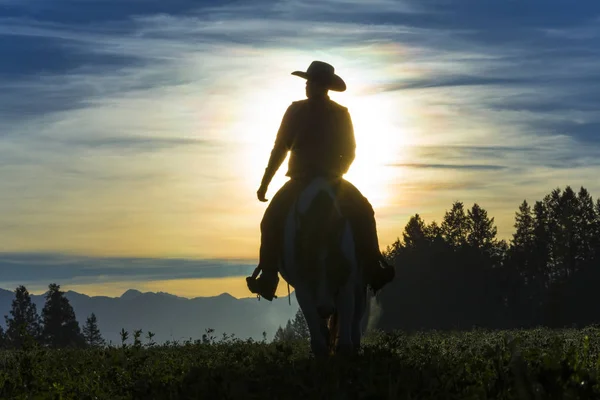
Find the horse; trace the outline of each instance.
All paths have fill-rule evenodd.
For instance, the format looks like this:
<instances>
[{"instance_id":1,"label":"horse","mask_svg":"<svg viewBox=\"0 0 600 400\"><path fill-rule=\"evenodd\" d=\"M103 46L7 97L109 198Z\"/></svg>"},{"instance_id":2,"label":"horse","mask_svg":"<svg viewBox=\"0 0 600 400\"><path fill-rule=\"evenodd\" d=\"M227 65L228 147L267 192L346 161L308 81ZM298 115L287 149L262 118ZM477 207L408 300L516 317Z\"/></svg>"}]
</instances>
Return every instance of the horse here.
<instances>
[{"instance_id":1,"label":"horse","mask_svg":"<svg viewBox=\"0 0 600 400\"><path fill-rule=\"evenodd\" d=\"M368 297L361 261L357 258L353 233L348 219L344 217L336 196L335 182L318 176L310 181L291 206L284 224L282 257L280 258L279 271L284 280L295 289L297 300L306 320L310 334L310 343L313 354L318 357L341 353L348 354L358 350L362 337L363 319L366 313Z\"/></svg>"}]
</instances>

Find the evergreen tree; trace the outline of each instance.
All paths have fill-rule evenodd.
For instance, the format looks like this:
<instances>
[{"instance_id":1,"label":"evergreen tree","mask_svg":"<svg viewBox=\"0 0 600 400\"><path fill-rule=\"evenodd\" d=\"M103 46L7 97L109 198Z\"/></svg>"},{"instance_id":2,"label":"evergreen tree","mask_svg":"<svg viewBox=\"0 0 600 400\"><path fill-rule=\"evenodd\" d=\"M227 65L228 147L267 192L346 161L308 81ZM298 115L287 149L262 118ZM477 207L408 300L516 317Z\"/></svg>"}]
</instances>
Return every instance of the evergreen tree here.
<instances>
[{"instance_id":1,"label":"evergreen tree","mask_svg":"<svg viewBox=\"0 0 600 400\"><path fill-rule=\"evenodd\" d=\"M93 347L100 347L105 345L105 342L101 334L97 324L97 318L93 312L87 319L83 329L83 335L87 344Z\"/></svg>"},{"instance_id":2,"label":"evergreen tree","mask_svg":"<svg viewBox=\"0 0 600 400\"><path fill-rule=\"evenodd\" d=\"M277 329L273 339L274 342L280 342L284 341L284 331L282 327L280 325Z\"/></svg>"},{"instance_id":3,"label":"evergreen tree","mask_svg":"<svg viewBox=\"0 0 600 400\"><path fill-rule=\"evenodd\" d=\"M11 317L5 316L6 325L7 327L5 335L7 343L10 347L17 348L21 348L30 340L39 340L41 331L40 324L40 318L37 312L35 304L31 300L30 294L25 287L21 285L15 291L15 297L12 303L12 307L10 312Z\"/></svg>"},{"instance_id":4,"label":"evergreen tree","mask_svg":"<svg viewBox=\"0 0 600 400\"><path fill-rule=\"evenodd\" d=\"M532 259L532 275L536 277L540 282L544 282L543 286L546 287L551 278L550 270L549 266L550 262L550 253L552 237L550 232L548 212L546 205L543 201L536 201L533 208L534 220L534 239Z\"/></svg>"},{"instance_id":5,"label":"evergreen tree","mask_svg":"<svg viewBox=\"0 0 600 400\"><path fill-rule=\"evenodd\" d=\"M0 324L0 349L2 349L6 348L6 339L4 330L2 326Z\"/></svg>"},{"instance_id":6,"label":"evergreen tree","mask_svg":"<svg viewBox=\"0 0 600 400\"><path fill-rule=\"evenodd\" d=\"M526 284L531 282L537 274L532 258L534 249L535 239L535 230L534 219L531 208L525 199L515 214L515 222L514 226L516 230L513 236L509 253L511 261L512 271L524 280L520 283Z\"/></svg>"},{"instance_id":7,"label":"evergreen tree","mask_svg":"<svg viewBox=\"0 0 600 400\"><path fill-rule=\"evenodd\" d=\"M575 230L576 240L578 244L578 251L576 255L576 259L577 269L581 268L584 264L588 264L594 257L595 249L598 243L598 239L596 227L598 217L596 214L592 197L586 189L582 187L578 193L578 207L576 211L575 222Z\"/></svg>"},{"instance_id":8,"label":"evergreen tree","mask_svg":"<svg viewBox=\"0 0 600 400\"><path fill-rule=\"evenodd\" d=\"M544 207L545 215L545 232L546 236L544 241L547 253L545 267L549 284L559 281L561 278L562 267L561 260L556 256L561 254L560 247L563 241L560 227L561 209L561 202L562 192L560 188L556 188L551 193L544 197L542 203Z\"/></svg>"},{"instance_id":9,"label":"evergreen tree","mask_svg":"<svg viewBox=\"0 0 600 400\"><path fill-rule=\"evenodd\" d=\"M402 250L403 249L403 245L398 237L392 244L392 245L387 246L386 250L381 254L386 258L386 259L389 263L390 262L397 257Z\"/></svg>"},{"instance_id":10,"label":"evergreen tree","mask_svg":"<svg viewBox=\"0 0 600 400\"><path fill-rule=\"evenodd\" d=\"M579 252L579 241L577 237L577 220L576 218L577 212L580 208L577 196L570 186L567 186L559 199L559 206L554 217L557 223L556 228L554 248L554 257L556 264L556 271L560 279L563 283L574 274L578 267L577 262L577 256Z\"/></svg>"},{"instance_id":11,"label":"evergreen tree","mask_svg":"<svg viewBox=\"0 0 600 400\"><path fill-rule=\"evenodd\" d=\"M305 318L303 313L300 308L299 308L294 318L291 323L295 338L302 340L308 340L310 337L309 329Z\"/></svg>"},{"instance_id":12,"label":"evergreen tree","mask_svg":"<svg viewBox=\"0 0 600 400\"><path fill-rule=\"evenodd\" d=\"M424 222L418 214L410 218L407 224L403 233L403 239L405 248L416 248L423 244L425 240L426 236L425 231L426 227Z\"/></svg>"},{"instance_id":13,"label":"evergreen tree","mask_svg":"<svg viewBox=\"0 0 600 400\"><path fill-rule=\"evenodd\" d=\"M293 329L291 321L292 320L288 320L286 325L285 328L279 327L275 334L274 338L274 342L287 342L295 340L294 330Z\"/></svg>"},{"instance_id":14,"label":"evergreen tree","mask_svg":"<svg viewBox=\"0 0 600 400\"><path fill-rule=\"evenodd\" d=\"M462 202L457 201L452 205L452 209L446 212L440 228L442 235L448 244L456 248L461 246L466 243L469 230L469 225L467 217L464 211L464 206Z\"/></svg>"},{"instance_id":15,"label":"evergreen tree","mask_svg":"<svg viewBox=\"0 0 600 400\"><path fill-rule=\"evenodd\" d=\"M81 333L79 325L76 319L74 311L68 300L64 295L64 292L60 291L60 286L56 284L49 284L49 290L46 294L46 301L42 313L44 325L43 332L44 339L49 346L54 347L59 347L78 346L82 345L85 341Z\"/></svg>"},{"instance_id":16,"label":"evergreen tree","mask_svg":"<svg viewBox=\"0 0 600 400\"><path fill-rule=\"evenodd\" d=\"M392 262L401 267L397 269L397 278L391 285L392 289L382 292L380 299L383 311L377 327L385 329L417 330L426 329L470 329L475 325L493 329L531 327L535 326L562 327L576 323L582 326L600 322L600 316L596 306L600 299L595 283L600 281L600 200L595 201L583 187L576 193L568 185L564 190L554 189L540 201L530 204L524 200L515 215L515 229L509 248L505 241L497 241L492 219L476 204L466 215L461 203L456 202L446 214L440 228L433 224L424 227L416 216L411 218L404 233L405 248L398 244L394 249ZM424 235L427 246L414 246ZM490 251L474 251L491 243Z\"/></svg>"},{"instance_id":17,"label":"evergreen tree","mask_svg":"<svg viewBox=\"0 0 600 400\"><path fill-rule=\"evenodd\" d=\"M516 213L514 226L517 230L513 235L512 243L513 247L524 249L530 249L534 241L534 222L531 208L525 199Z\"/></svg>"},{"instance_id":18,"label":"evergreen tree","mask_svg":"<svg viewBox=\"0 0 600 400\"><path fill-rule=\"evenodd\" d=\"M595 222L593 226L594 242L594 258L597 262L600 261L600 199L597 199L595 207Z\"/></svg>"},{"instance_id":19,"label":"evergreen tree","mask_svg":"<svg viewBox=\"0 0 600 400\"><path fill-rule=\"evenodd\" d=\"M489 218L486 210L485 210L475 203L470 211L469 209L467 215L468 232L467 241L472 247L486 250L490 250L496 241L497 228L494 225L494 218Z\"/></svg>"},{"instance_id":20,"label":"evergreen tree","mask_svg":"<svg viewBox=\"0 0 600 400\"><path fill-rule=\"evenodd\" d=\"M294 320L288 320L286 326L283 328L280 326L276 332L274 339L275 342L289 341L300 340L308 340L310 337L309 329L304 316L300 308L293 319Z\"/></svg>"},{"instance_id":21,"label":"evergreen tree","mask_svg":"<svg viewBox=\"0 0 600 400\"><path fill-rule=\"evenodd\" d=\"M424 230L425 237L430 241L433 242L441 240L443 240L441 227L434 221L433 222L426 226Z\"/></svg>"}]
</instances>

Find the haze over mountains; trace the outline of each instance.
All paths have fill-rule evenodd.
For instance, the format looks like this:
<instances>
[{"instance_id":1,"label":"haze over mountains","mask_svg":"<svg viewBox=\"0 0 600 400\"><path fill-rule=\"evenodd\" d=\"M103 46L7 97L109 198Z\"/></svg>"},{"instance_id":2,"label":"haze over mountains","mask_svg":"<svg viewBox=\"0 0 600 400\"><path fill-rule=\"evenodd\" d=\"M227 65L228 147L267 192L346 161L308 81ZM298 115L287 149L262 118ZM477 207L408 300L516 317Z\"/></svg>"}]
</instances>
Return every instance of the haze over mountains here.
<instances>
[{"instance_id":1,"label":"haze over mountains","mask_svg":"<svg viewBox=\"0 0 600 400\"><path fill-rule=\"evenodd\" d=\"M291 294L291 307L287 297L281 297L271 302L249 298L238 299L226 293L213 297L200 297L189 299L162 292L149 292L143 293L137 290L129 289L119 297L89 296L68 290L65 294L73 307L81 328L92 311L96 314L103 337L114 344L120 343L119 331L123 328L130 332L130 338L134 329L142 329L144 333L150 331L156 334L153 341L160 343L170 340L200 339L207 329L211 328L215 330L213 336L220 338L223 333L232 334L239 338L252 338L258 340L263 338L263 331L267 333L267 337L270 341L278 327L294 316L298 308L294 293ZM5 326L4 315L9 315L14 292L0 288L0 324ZM31 295L40 316L45 300L43 295Z\"/></svg>"}]
</instances>

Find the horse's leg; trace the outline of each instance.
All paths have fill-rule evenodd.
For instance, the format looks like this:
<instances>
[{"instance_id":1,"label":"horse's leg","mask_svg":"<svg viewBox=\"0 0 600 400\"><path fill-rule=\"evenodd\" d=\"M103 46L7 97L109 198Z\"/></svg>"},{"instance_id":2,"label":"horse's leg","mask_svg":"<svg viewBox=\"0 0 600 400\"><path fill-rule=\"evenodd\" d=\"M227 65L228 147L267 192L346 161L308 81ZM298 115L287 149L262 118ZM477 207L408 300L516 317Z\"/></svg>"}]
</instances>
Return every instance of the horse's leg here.
<instances>
[{"instance_id":1,"label":"horse's leg","mask_svg":"<svg viewBox=\"0 0 600 400\"><path fill-rule=\"evenodd\" d=\"M355 310L354 274L352 274L346 283L341 287L336 300L337 305L338 327L338 351L346 353L353 351L352 329L354 320Z\"/></svg>"},{"instance_id":2,"label":"horse's leg","mask_svg":"<svg viewBox=\"0 0 600 400\"><path fill-rule=\"evenodd\" d=\"M363 332L362 327L365 314L367 306L367 289L364 285L360 284L355 287L355 304L354 315L352 323L351 333L352 343L355 349L358 350L360 346Z\"/></svg>"},{"instance_id":3,"label":"horse's leg","mask_svg":"<svg viewBox=\"0 0 600 400\"><path fill-rule=\"evenodd\" d=\"M336 298L338 317L339 335L338 344L339 350L346 352L350 352L356 348L355 339L356 334L355 329L356 309L360 307L360 297L357 298L356 288L360 280L359 270L355 252L355 247L354 240L350 224L346 222L342 237L341 246L344 257L349 264L350 269L350 273L345 283L341 286Z\"/></svg>"},{"instance_id":4,"label":"horse's leg","mask_svg":"<svg viewBox=\"0 0 600 400\"><path fill-rule=\"evenodd\" d=\"M328 332L325 319L321 318L317 310L317 307L308 289L302 285L295 288L297 300L306 320L310 335L311 350L316 357L327 356L328 348L327 342Z\"/></svg>"}]
</instances>

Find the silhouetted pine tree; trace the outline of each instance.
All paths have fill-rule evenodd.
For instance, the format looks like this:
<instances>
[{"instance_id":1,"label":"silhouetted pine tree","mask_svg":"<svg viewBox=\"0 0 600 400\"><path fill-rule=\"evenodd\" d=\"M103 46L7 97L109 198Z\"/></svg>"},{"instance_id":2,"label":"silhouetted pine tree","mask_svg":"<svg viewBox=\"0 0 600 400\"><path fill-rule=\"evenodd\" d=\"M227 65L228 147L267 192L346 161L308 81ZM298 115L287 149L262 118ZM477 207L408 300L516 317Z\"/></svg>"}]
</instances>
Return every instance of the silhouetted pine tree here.
<instances>
[{"instance_id":1,"label":"silhouetted pine tree","mask_svg":"<svg viewBox=\"0 0 600 400\"><path fill-rule=\"evenodd\" d=\"M276 332L274 338L274 342L287 342L292 341L296 339L294 333L294 331L292 325L291 320L288 320L286 326L283 328L280 326Z\"/></svg>"},{"instance_id":2,"label":"silhouetted pine tree","mask_svg":"<svg viewBox=\"0 0 600 400\"><path fill-rule=\"evenodd\" d=\"M599 230L600 224L600 216L591 196L583 186L578 193L579 207L575 215L575 240L577 244L577 252L575 256L576 272L564 283L562 297L559 305L555 307L560 310L560 324L575 324L583 326L599 322L596 304L600 303L600 294L592 282L600 282L600 244Z\"/></svg>"},{"instance_id":3,"label":"silhouetted pine tree","mask_svg":"<svg viewBox=\"0 0 600 400\"><path fill-rule=\"evenodd\" d=\"M563 283L572 276L578 268L577 261L578 249L579 241L577 237L576 215L579 208L579 202L577 196L570 186L567 186L562 194L559 198L558 207L551 210L554 212L555 228L556 230L555 235L554 252L553 256L558 280Z\"/></svg>"},{"instance_id":4,"label":"silhouetted pine tree","mask_svg":"<svg viewBox=\"0 0 600 400\"><path fill-rule=\"evenodd\" d=\"M597 235L595 236L600 240L600 199L597 199L595 207L596 222L594 231ZM595 242L598 245L600 245L600 242ZM597 249L600 251L600 248Z\"/></svg>"},{"instance_id":5,"label":"silhouetted pine tree","mask_svg":"<svg viewBox=\"0 0 600 400\"><path fill-rule=\"evenodd\" d=\"M80 346L85 342L83 337L73 309L68 300L64 295L64 292L60 291L60 286L56 284L49 284L49 290L46 294L46 300L45 305L42 311L43 323L44 321L43 336L46 343L52 347L57 347Z\"/></svg>"},{"instance_id":6,"label":"silhouetted pine tree","mask_svg":"<svg viewBox=\"0 0 600 400\"><path fill-rule=\"evenodd\" d=\"M0 349L2 349L6 348L6 339L4 330L2 326L0 326Z\"/></svg>"},{"instance_id":7,"label":"silhouetted pine tree","mask_svg":"<svg viewBox=\"0 0 600 400\"><path fill-rule=\"evenodd\" d=\"M467 217L464 211L464 206L462 202L456 201L458 202L453 203L451 210L446 212L440 228L441 228L441 234L448 244L456 248L466 243L469 229L469 225Z\"/></svg>"},{"instance_id":8,"label":"silhouetted pine tree","mask_svg":"<svg viewBox=\"0 0 600 400\"><path fill-rule=\"evenodd\" d=\"M476 202L467 213L467 224L468 228L467 243L474 248L485 250L491 250L492 246L496 243L497 228L494 225L494 218L489 218L486 210L482 209Z\"/></svg>"},{"instance_id":9,"label":"silhouetted pine tree","mask_svg":"<svg viewBox=\"0 0 600 400\"><path fill-rule=\"evenodd\" d=\"M97 322L97 318L93 312L87 319L85 324L83 328L83 335L86 342L89 346L96 347L104 346L105 342L98 327Z\"/></svg>"},{"instance_id":10,"label":"silhouetted pine tree","mask_svg":"<svg viewBox=\"0 0 600 400\"><path fill-rule=\"evenodd\" d=\"M528 283L529 289L531 317L528 322L532 325L544 324L542 315L544 304L544 297L546 292L549 288L552 281L551 253L553 238L551 233L547 207L544 201L536 201L533 208L534 220L534 243L530 261L529 261L531 282Z\"/></svg>"},{"instance_id":11,"label":"silhouetted pine tree","mask_svg":"<svg viewBox=\"0 0 600 400\"><path fill-rule=\"evenodd\" d=\"M408 248L413 249L417 248L423 245L427 239L426 231L426 227L424 222L418 214L410 218L404 230L403 234L403 243L404 247Z\"/></svg>"},{"instance_id":12,"label":"silhouetted pine tree","mask_svg":"<svg viewBox=\"0 0 600 400\"><path fill-rule=\"evenodd\" d=\"M303 313L300 308L299 308L292 322L292 327L294 334L297 339L307 340L310 338L309 329L305 318Z\"/></svg>"},{"instance_id":13,"label":"silhouetted pine tree","mask_svg":"<svg viewBox=\"0 0 600 400\"><path fill-rule=\"evenodd\" d=\"M508 318L515 327L525 326L532 321L533 315L531 306L535 300L533 296L535 287L540 277L537 271L537 267L534 261L535 238L535 226L533 214L530 206L525 199L515 214L515 229L508 252L508 258L505 273L504 287Z\"/></svg>"},{"instance_id":14,"label":"silhouetted pine tree","mask_svg":"<svg viewBox=\"0 0 600 400\"><path fill-rule=\"evenodd\" d=\"M274 337L274 341L277 342L299 340L308 340L310 337L308 326L304 316L300 308L293 319L294 320L288 320L286 326L283 328L280 326L276 332Z\"/></svg>"},{"instance_id":15,"label":"silhouetted pine tree","mask_svg":"<svg viewBox=\"0 0 600 400\"><path fill-rule=\"evenodd\" d=\"M534 241L534 221L530 206L525 199L515 214L515 222L514 226L516 230L513 235L512 246L517 249L530 249Z\"/></svg>"},{"instance_id":16,"label":"silhouetted pine tree","mask_svg":"<svg viewBox=\"0 0 600 400\"><path fill-rule=\"evenodd\" d=\"M436 243L441 243L444 241L441 228L434 220L433 222L426 226L424 232L427 239L431 242Z\"/></svg>"},{"instance_id":17,"label":"silhouetted pine tree","mask_svg":"<svg viewBox=\"0 0 600 400\"><path fill-rule=\"evenodd\" d=\"M459 306L465 309L465 314L469 316L468 325L475 326L484 326L495 327L505 314L505 294L501 283L503 276L499 268L504 267L507 246L505 241L497 241L497 228L494 224L494 218L489 217L487 211L475 203L467 213L468 230L467 237L468 250L462 252L462 258L457 262L469 267L464 269L462 279L466 282L467 290L460 294L464 302Z\"/></svg>"},{"instance_id":18,"label":"silhouetted pine tree","mask_svg":"<svg viewBox=\"0 0 600 400\"><path fill-rule=\"evenodd\" d=\"M578 201L578 207L575 214L575 233L578 246L576 257L576 264L578 269L585 265L589 265L589 261L595 258L595 250L600 242L597 229L598 220L598 216L594 207L594 202L592 196L585 188L581 187L577 195Z\"/></svg>"},{"instance_id":19,"label":"silhouetted pine tree","mask_svg":"<svg viewBox=\"0 0 600 400\"><path fill-rule=\"evenodd\" d=\"M21 348L29 341L36 341L40 339L41 330L40 325L40 318L37 312L35 304L31 300L30 294L25 287L21 285L15 291L15 297L13 301L10 313L11 317L5 316L6 325L7 327L5 335L8 346L15 348Z\"/></svg>"},{"instance_id":20,"label":"silhouetted pine tree","mask_svg":"<svg viewBox=\"0 0 600 400\"><path fill-rule=\"evenodd\" d=\"M514 226L516 230L512 238L509 253L511 263L514 270L522 279L524 284L531 283L536 274L535 267L531 265L535 241L535 231L534 218L530 207L525 199L515 214L515 222Z\"/></svg>"},{"instance_id":21,"label":"silhouetted pine tree","mask_svg":"<svg viewBox=\"0 0 600 400\"><path fill-rule=\"evenodd\" d=\"M596 305L600 303L600 294L595 283L600 281L600 200L595 202L584 187L576 193L568 185L564 190L554 189L540 201L530 204L524 200L515 215L515 230L509 247L504 240L497 241L494 221L477 203L465 214L463 203L455 202L451 210L445 213L441 226L434 223L428 225L417 215L410 218L401 237L387 251L396 266L396 279L380 293L380 300L383 310L378 327L384 329L470 329L473 325L492 328L511 328L539 326L562 327L577 323L583 325L600 322L600 312Z\"/></svg>"}]
</instances>

